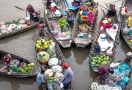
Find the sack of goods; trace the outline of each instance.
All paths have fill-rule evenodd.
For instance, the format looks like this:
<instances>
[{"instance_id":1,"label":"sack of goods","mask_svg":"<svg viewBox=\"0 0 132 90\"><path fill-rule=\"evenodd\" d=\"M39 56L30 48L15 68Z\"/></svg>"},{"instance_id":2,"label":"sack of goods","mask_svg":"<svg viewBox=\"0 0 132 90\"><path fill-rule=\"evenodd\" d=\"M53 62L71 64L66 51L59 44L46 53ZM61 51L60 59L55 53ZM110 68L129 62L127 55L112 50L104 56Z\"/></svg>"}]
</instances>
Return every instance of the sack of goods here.
<instances>
[{"instance_id":1,"label":"sack of goods","mask_svg":"<svg viewBox=\"0 0 132 90\"><path fill-rule=\"evenodd\" d=\"M51 58L48 62L48 64L50 67L54 66L58 64L58 58Z\"/></svg>"},{"instance_id":2,"label":"sack of goods","mask_svg":"<svg viewBox=\"0 0 132 90\"><path fill-rule=\"evenodd\" d=\"M106 53L107 56L112 56L112 54L113 54L111 50L107 50Z\"/></svg>"},{"instance_id":3,"label":"sack of goods","mask_svg":"<svg viewBox=\"0 0 132 90\"><path fill-rule=\"evenodd\" d=\"M61 66L57 65L56 65L52 67L52 71L54 72L58 72L61 73L63 69L62 68Z\"/></svg>"}]
</instances>

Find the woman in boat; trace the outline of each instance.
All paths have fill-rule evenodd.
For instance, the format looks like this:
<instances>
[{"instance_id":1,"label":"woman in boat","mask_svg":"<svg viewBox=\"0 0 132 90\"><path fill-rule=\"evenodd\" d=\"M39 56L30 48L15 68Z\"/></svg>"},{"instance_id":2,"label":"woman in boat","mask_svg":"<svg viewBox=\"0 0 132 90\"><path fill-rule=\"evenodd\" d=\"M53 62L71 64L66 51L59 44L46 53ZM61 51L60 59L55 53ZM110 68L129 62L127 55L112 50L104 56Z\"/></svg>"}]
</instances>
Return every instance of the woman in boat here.
<instances>
[{"instance_id":1,"label":"woman in boat","mask_svg":"<svg viewBox=\"0 0 132 90\"><path fill-rule=\"evenodd\" d=\"M94 47L94 53L98 53L99 54L101 50L101 48L98 42L96 41L93 43Z\"/></svg>"},{"instance_id":2,"label":"woman in boat","mask_svg":"<svg viewBox=\"0 0 132 90\"><path fill-rule=\"evenodd\" d=\"M74 13L72 11L68 11L67 16L67 21L74 21Z\"/></svg>"},{"instance_id":3,"label":"woman in boat","mask_svg":"<svg viewBox=\"0 0 132 90\"><path fill-rule=\"evenodd\" d=\"M59 81L62 82L64 86L64 90L67 89L68 89L68 84L73 81L74 81L74 74L72 70L67 63L63 63L63 66L65 70L64 71L64 77L61 77L63 78Z\"/></svg>"},{"instance_id":4,"label":"woman in boat","mask_svg":"<svg viewBox=\"0 0 132 90\"><path fill-rule=\"evenodd\" d=\"M34 20L34 15L32 15L36 12L35 11L32 5L30 4L28 4L26 11L27 12L29 12L30 17L30 21L33 22Z\"/></svg>"},{"instance_id":5,"label":"woman in boat","mask_svg":"<svg viewBox=\"0 0 132 90\"><path fill-rule=\"evenodd\" d=\"M95 15L94 11L90 10L89 11L87 15L88 15L88 20L90 24L91 26L92 24L92 23L94 20Z\"/></svg>"},{"instance_id":6,"label":"woman in boat","mask_svg":"<svg viewBox=\"0 0 132 90\"><path fill-rule=\"evenodd\" d=\"M5 64L7 67L8 69L10 66L11 61L12 63L12 58L10 54L7 54L6 57L5 55L3 60Z\"/></svg>"},{"instance_id":7,"label":"woman in boat","mask_svg":"<svg viewBox=\"0 0 132 90\"><path fill-rule=\"evenodd\" d=\"M45 72L43 68L42 68L40 72L37 74L37 78L36 79L37 83L44 84L46 84L46 77L44 76L44 72Z\"/></svg>"},{"instance_id":8,"label":"woman in boat","mask_svg":"<svg viewBox=\"0 0 132 90\"><path fill-rule=\"evenodd\" d=\"M47 0L47 9L51 9L51 2L52 4L51 0Z\"/></svg>"},{"instance_id":9,"label":"woman in boat","mask_svg":"<svg viewBox=\"0 0 132 90\"><path fill-rule=\"evenodd\" d=\"M79 0L73 0L72 4L75 6L80 6L80 3L83 1Z\"/></svg>"},{"instance_id":10,"label":"woman in boat","mask_svg":"<svg viewBox=\"0 0 132 90\"><path fill-rule=\"evenodd\" d=\"M132 25L132 13L130 13L128 20L127 18L127 24L129 29Z\"/></svg>"},{"instance_id":11,"label":"woman in boat","mask_svg":"<svg viewBox=\"0 0 132 90\"><path fill-rule=\"evenodd\" d=\"M61 32L64 32L64 26L66 25L67 28L70 29L70 26L67 22L66 17L65 19L64 15L61 15L59 20L59 24L61 29Z\"/></svg>"}]
</instances>

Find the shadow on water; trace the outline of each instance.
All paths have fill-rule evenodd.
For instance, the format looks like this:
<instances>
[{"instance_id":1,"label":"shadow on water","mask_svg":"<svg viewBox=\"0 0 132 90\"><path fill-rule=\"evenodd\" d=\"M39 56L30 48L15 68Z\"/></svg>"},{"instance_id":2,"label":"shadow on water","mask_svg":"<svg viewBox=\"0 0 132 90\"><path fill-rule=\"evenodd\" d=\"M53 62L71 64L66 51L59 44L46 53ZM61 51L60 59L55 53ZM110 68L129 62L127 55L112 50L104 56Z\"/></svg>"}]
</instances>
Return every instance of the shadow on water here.
<instances>
[{"instance_id":1,"label":"shadow on water","mask_svg":"<svg viewBox=\"0 0 132 90\"><path fill-rule=\"evenodd\" d=\"M79 49L74 46L70 47L72 48L65 49L61 48L64 56L65 58L65 60L69 65L72 69L73 70L75 79L73 83L72 82L72 86L73 90L86 90L90 85L94 79L97 75L93 70L90 69L92 69L89 63L89 56L88 58L89 52L90 46L89 46L84 49Z\"/></svg>"},{"instance_id":2,"label":"shadow on water","mask_svg":"<svg viewBox=\"0 0 132 90\"><path fill-rule=\"evenodd\" d=\"M23 78L19 79L21 78L13 78L1 76L0 79L1 83L0 81L1 89L0 90L42 90L41 85L40 85L35 82L36 81L35 78L37 77Z\"/></svg>"}]
</instances>

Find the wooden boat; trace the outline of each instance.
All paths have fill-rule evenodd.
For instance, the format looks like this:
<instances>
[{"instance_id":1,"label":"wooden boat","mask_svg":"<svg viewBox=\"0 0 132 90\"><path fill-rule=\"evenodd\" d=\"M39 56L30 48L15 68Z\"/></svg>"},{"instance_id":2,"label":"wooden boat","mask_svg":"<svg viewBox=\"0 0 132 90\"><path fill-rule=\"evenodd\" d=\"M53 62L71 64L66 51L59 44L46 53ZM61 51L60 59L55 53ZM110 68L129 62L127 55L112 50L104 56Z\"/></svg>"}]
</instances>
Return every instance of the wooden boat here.
<instances>
[{"instance_id":1,"label":"wooden boat","mask_svg":"<svg viewBox=\"0 0 132 90\"><path fill-rule=\"evenodd\" d=\"M68 22L74 22L76 19L74 13L71 9L67 8L67 4L66 4L65 0L60 0L59 2L62 4L59 4L62 9L62 12L65 17L66 17ZM70 16L68 16L68 12L69 13L73 14Z\"/></svg>"},{"instance_id":2,"label":"wooden boat","mask_svg":"<svg viewBox=\"0 0 132 90\"><path fill-rule=\"evenodd\" d=\"M126 87L123 89L122 90L131 90L130 84L131 85L131 77L132 75L131 74L132 74L132 70L130 70L130 72L126 74L128 74L128 77L130 78L130 81L127 84ZM127 63L128 65L130 65L131 69L132 67L130 63L132 63L130 59L131 59L131 57L127 57L126 59L124 59L124 61L119 61L119 62L122 62L120 64L122 64L122 63ZM100 85L101 83L100 82L99 76L97 78L95 78L93 82L95 82L98 83ZM90 86L87 90L92 90L91 87L92 84ZM129 60L129 61L128 60ZM130 62L129 61L130 61Z\"/></svg>"},{"instance_id":3,"label":"wooden boat","mask_svg":"<svg viewBox=\"0 0 132 90\"><path fill-rule=\"evenodd\" d=\"M58 44L52 35L53 34L51 34L47 31L44 30L46 29L39 29L39 33L36 39L36 44L37 42L37 40L43 39L46 40L51 40L55 43L55 47L56 59L57 57L59 61L60 59L60 61L59 65L62 66L62 65L65 61L64 62L64 57L60 48ZM51 67L46 63L44 63L40 62L41 66L44 65L45 69L51 69ZM42 84L42 86L43 90L48 90L47 87L48 87L48 83L46 84ZM38 50L35 46L36 58L36 60L39 61L37 57L37 53L38 53L42 50ZM71 88L71 83L69 83L69 90L73 90ZM44 19L41 23L45 23ZM47 25L45 25L45 28L47 28Z\"/></svg>"},{"instance_id":4,"label":"wooden boat","mask_svg":"<svg viewBox=\"0 0 132 90\"><path fill-rule=\"evenodd\" d=\"M20 68L22 68L25 63L28 64L32 63L31 62L23 58L13 54L0 50L0 59L1 57L0 64L0 75L9 77L18 78L24 78L34 76L38 73L40 69L39 66L40 66L39 62L34 63L36 64L29 73L21 73L19 72ZM5 65L3 61L4 56L8 54L10 54L12 58L13 61L11 62L15 61L20 62L16 65L18 65L18 71L16 72L9 73L10 71L8 72L6 68L5 70ZM14 65L13 63L12 66ZM11 70L11 68L9 69Z\"/></svg>"},{"instance_id":5,"label":"wooden boat","mask_svg":"<svg viewBox=\"0 0 132 90\"><path fill-rule=\"evenodd\" d=\"M55 30L59 31L59 33L62 32L60 31L60 26L59 26L59 18L55 18L55 17L49 18L49 15L46 13L47 10L45 9L45 11L44 11L44 16L46 20L46 22L48 26L48 30L49 30L49 32L54 36L55 40L58 42L61 47L63 47L63 48L69 48L71 46L72 40L71 40L71 29L70 30L67 27L64 27L64 32L63 33L68 33L68 37L66 38L66 37L55 37L55 35L53 33ZM67 24L69 23L67 22ZM62 34L62 33L61 34Z\"/></svg>"},{"instance_id":6,"label":"wooden boat","mask_svg":"<svg viewBox=\"0 0 132 90\"><path fill-rule=\"evenodd\" d=\"M61 3L59 2L57 1L59 0L51 0L52 3L50 4L54 4L49 6L55 6L53 7L55 8L52 7L53 9L47 7L47 2L49 1L45 0L42 0L44 5L45 10L45 14L46 13L48 18L54 18L52 17L59 18L61 16L62 12L62 8L60 7Z\"/></svg>"},{"instance_id":7,"label":"wooden boat","mask_svg":"<svg viewBox=\"0 0 132 90\"><path fill-rule=\"evenodd\" d=\"M93 7L95 12L94 15L95 15L94 18L93 22L92 22L90 26L89 23L89 22L87 18L89 16L85 15L80 15L81 11L82 13L83 11L82 12L80 8L78 11L76 17L76 22L75 20L74 25L72 31L72 38L77 48L84 48L90 44L94 37L93 38L93 34L96 32L95 29L97 16L98 12L97 14L98 10L96 9L98 8L96 3L92 1L93 2L89 2L81 6L82 9L86 9L87 10L88 8L92 8Z\"/></svg>"},{"instance_id":8,"label":"wooden boat","mask_svg":"<svg viewBox=\"0 0 132 90\"><path fill-rule=\"evenodd\" d=\"M22 28L18 30L16 29L17 27L11 32L9 31L6 33L2 34L2 31L0 34L0 39L1 39L15 35L29 30L37 26L37 25L36 21L35 23L33 23L26 27ZM10 21L5 23L7 27L11 24L15 24L17 20L13 20L15 21ZM17 24L20 22L18 20ZM21 19L17 19L19 20Z\"/></svg>"},{"instance_id":9,"label":"wooden boat","mask_svg":"<svg viewBox=\"0 0 132 90\"><path fill-rule=\"evenodd\" d=\"M123 30L126 26L127 25L126 21L128 18L128 14L129 16L132 10L132 5L131 7L132 1L130 0L124 0L124 4L121 9L120 11L121 25L121 33L124 39L124 40L128 46L132 49L132 44L130 40L132 40L132 38L129 33L127 34L123 34ZM124 15L126 16L122 15L122 8L125 7L129 8L128 9L128 11L126 15ZM125 5L126 6L124 6L124 5Z\"/></svg>"},{"instance_id":10,"label":"wooden boat","mask_svg":"<svg viewBox=\"0 0 132 90\"><path fill-rule=\"evenodd\" d=\"M105 21L109 20L107 19L111 19L111 20L113 24L113 25L106 29L107 28L101 27L99 28L101 29L97 29L99 30L95 32L93 41L98 41L99 44L101 48L100 54L98 56L97 53L94 53L94 46L92 43L90 50L90 55L89 53L90 59L90 63L93 69L93 71L98 72L98 67L104 60L108 62L106 63L109 64L113 61L116 47L118 45L120 34L120 24L118 23L116 10L108 10L107 14L105 15L104 16L100 22L100 26L101 25L101 21L105 22ZM95 56L100 57L97 59L101 59L96 61L95 60L93 60ZM106 35L105 40L101 37L102 35ZM108 57L108 60L106 60L106 57ZM96 62L96 64L91 62L95 62L94 61ZM107 53L111 53L110 55ZM107 30L102 30L105 29ZM105 20L106 18L107 20ZM101 62L98 62L99 61Z\"/></svg>"}]
</instances>

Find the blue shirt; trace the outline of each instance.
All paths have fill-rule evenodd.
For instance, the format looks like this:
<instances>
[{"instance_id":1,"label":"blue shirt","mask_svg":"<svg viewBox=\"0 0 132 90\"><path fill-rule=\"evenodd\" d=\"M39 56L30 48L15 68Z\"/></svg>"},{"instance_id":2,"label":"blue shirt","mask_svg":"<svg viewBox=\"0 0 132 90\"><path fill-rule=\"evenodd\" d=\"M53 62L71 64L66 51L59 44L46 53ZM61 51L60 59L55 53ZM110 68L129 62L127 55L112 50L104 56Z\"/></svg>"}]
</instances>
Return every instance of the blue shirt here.
<instances>
[{"instance_id":1,"label":"blue shirt","mask_svg":"<svg viewBox=\"0 0 132 90\"><path fill-rule=\"evenodd\" d=\"M69 66L68 69L67 68L64 72L64 76L61 80L61 83L64 79L64 82L68 84L69 83L73 81L74 79L74 74L71 68Z\"/></svg>"},{"instance_id":2,"label":"blue shirt","mask_svg":"<svg viewBox=\"0 0 132 90\"><path fill-rule=\"evenodd\" d=\"M41 83L46 82L46 78L43 73L42 75L40 71L37 75L36 81L38 82L36 83Z\"/></svg>"},{"instance_id":3,"label":"blue shirt","mask_svg":"<svg viewBox=\"0 0 132 90\"><path fill-rule=\"evenodd\" d=\"M94 53L99 53L101 49L100 45L98 44L94 46Z\"/></svg>"}]
</instances>

